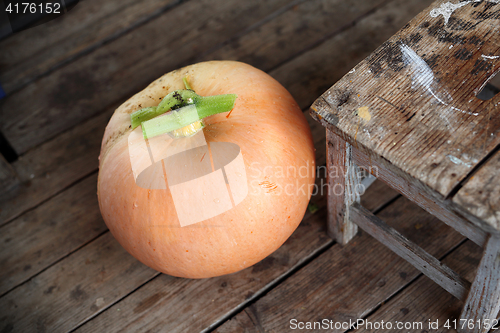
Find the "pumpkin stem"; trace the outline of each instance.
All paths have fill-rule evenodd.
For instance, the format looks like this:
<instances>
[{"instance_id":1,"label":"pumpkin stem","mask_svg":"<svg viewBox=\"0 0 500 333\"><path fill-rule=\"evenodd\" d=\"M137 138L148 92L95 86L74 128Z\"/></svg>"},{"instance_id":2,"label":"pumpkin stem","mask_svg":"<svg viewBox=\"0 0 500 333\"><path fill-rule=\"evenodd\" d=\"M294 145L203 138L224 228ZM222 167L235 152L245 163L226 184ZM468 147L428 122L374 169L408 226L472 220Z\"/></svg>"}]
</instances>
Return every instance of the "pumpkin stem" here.
<instances>
[{"instance_id":1,"label":"pumpkin stem","mask_svg":"<svg viewBox=\"0 0 500 333\"><path fill-rule=\"evenodd\" d=\"M204 127L202 120L207 117L215 114L232 111L237 95L231 94L202 97L197 94L191 89L173 91L163 98L157 107L149 107L141 109L131 114L131 118L132 130L141 124L144 138L149 138L166 133L170 133L174 137L181 137L190 136L196 133ZM184 85L188 88L191 88L186 78L183 78ZM164 116L157 117L164 114Z\"/></svg>"}]
</instances>

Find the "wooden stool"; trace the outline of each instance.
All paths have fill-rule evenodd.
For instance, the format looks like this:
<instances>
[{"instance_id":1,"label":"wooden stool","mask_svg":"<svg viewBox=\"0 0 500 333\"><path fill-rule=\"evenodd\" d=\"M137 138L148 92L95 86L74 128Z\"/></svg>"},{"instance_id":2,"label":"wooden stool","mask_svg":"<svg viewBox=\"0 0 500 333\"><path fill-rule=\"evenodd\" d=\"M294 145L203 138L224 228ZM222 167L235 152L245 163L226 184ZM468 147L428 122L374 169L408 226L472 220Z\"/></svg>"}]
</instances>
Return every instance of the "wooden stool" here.
<instances>
[{"instance_id":1,"label":"wooden stool","mask_svg":"<svg viewBox=\"0 0 500 333\"><path fill-rule=\"evenodd\" d=\"M329 174L328 227L330 235L344 245L356 234L358 226L386 245L452 294L465 303L457 329L460 332L486 332L500 308L500 93L486 101L475 97L500 69L500 1L465 1L454 4L444 1L436 1L316 100L311 109L311 115L327 129L327 166ZM362 190L358 168L366 170L483 248L484 252L473 285L390 227L359 204L359 195Z\"/></svg>"}]
</instances>

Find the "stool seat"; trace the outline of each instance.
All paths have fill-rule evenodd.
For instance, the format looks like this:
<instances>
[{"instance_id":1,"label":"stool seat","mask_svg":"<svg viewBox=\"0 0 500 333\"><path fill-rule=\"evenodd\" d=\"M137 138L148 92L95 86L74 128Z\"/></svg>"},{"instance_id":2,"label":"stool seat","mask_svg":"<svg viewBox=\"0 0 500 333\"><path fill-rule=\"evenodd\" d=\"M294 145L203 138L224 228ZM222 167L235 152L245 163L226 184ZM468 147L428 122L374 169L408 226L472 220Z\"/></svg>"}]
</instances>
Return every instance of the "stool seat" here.
<instances>
[{"instance_id":1,"label":"stool seat","mask_svg":"<svg viewBox=\"0 0 500 333\"><path fill-rule=\"evenodd\" d=\"M398 254L464 303L460 321L468 324L457 328L457 332L488 332L500 309L500 93L489 99L478 97L486 85L500 70L500 2L496 0L484 1L476 0L453 3L445 0L438 0L416 17L315 101L310 110L311 116L327 128L328 210L328 232L339 244L346 244L355 236L358 226ZM360 195L368 182L361 181L361 168L383 181L420 206L483 248L484 252L474 280L471 284L360 205Z\"/></svg>"},{"instance_id":2,"label":"stool seat","mask_svg":"<svg viewBox=\"0 0 500 333\"><path fill-rule=\"evenodd\" d=\"M449 2L437 1L410 22L321 96L311 107L311 115L333 132L362 150L381 157L423 185L426 191L439 198L448 199L453 208L487 231L500 231L500 174L500 154L498 150L500 143L500 94L487 101L479 99L477 95L485 85L500 69L500 3L485 1L466 1L454 5Z\"/></svg>"}]
</instances>

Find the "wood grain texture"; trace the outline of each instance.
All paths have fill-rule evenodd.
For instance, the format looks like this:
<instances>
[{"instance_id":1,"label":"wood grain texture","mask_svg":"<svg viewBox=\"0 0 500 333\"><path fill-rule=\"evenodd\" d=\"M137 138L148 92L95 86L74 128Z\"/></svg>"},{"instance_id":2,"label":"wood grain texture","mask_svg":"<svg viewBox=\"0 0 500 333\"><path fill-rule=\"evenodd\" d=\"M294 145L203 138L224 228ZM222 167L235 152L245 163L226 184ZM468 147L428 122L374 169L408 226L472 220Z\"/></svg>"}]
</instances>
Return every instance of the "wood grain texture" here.
<instances>
[{"instance_id":1,"label":"wood grain texture","mask_svg":"<svg viewBox=\"0 0 500 333\"><path fill-rule=\"evenodd\" d=\"M362 16L352 23L341 28L338 33L322 41L293 59L270 72L279 82L286 82L285 86L299 102L301 108L307 108L322 94L349 71L395 33L423 9L433 2L432 0L412 1L389 1L375 11Z\"/></svg>"},{"instance_id":2,"label":"wood grain texture","mask_svg":"<svg viewBox=\"0 0 500 333\"><path fill-rule=\"evenodd\" d=\"M448 196L471 171L483 159L500 143L500 113L494 111L500 101L500 94L487 101L478 100L475 95L486 82L500 67L500 59L493 56L500 54L500 39L498 19L500 4L486 1L468 3L455 11L446 25L442 15L434 17L430 13L447 1L441 0L432 4L325 93L321 97L330 107L321 109L317 108L317 115L349 137L370 149L444 197ZM368 122L359 124L359 118L354 112L362 107L367 107L371 118Z\"/></svg>"},{"instance_id":3,"label":"wood grain texture","mask_svg":"<svg viewBox=\"0 0 500 333\"><path fill-rule=\"evenodd\" d=\"M0 81L5 92L9 94L55 67L102 44L118 36L133 27L179 3L179 0L147 0L138 2L130 0L110 1L87 0L80 2L65 15L49 22L16 34L0 42L0 49L4 51L0 53Z\"/></svg>"},{"instance_id":4,"label":"wood grain texture","mask_svg":"<svg viewBox=\"0 0 500 333\"><path fill-rule=\"evenodd\" d=\"M471 215L484 221L490 225L496 230L500 230L500 151L497 151L463 186L452 199L456 209L467 216Z\"/></svg>"},{"instance_id":5,"label":"wood grain texture","mask_svg":"<svg viewBox=\"0 0 500 333\"><path fill-rule=\"evenodd\" d=\"M291 8L251 31L230 41L222 47L209 55L209 59L220 59L239 60L266 71L276 68L305 50L308 50L327 39L352 26L354 22L371 13L382 5L388 2L387 0L374 0L370 1L360 0L352 0L348 2L339 0L311 0L299 2ZM338 71L344 71L349 68L345 66L338 69Z\"/></svg>"},{"instance_id":6,"label":"wood grain texture","mask_svg":"<svg viewBox=\"0 0 500 333\"><path fill-rule=\"evenodd\" d=\"M94 241L15 289L0 299L0 311L1 315L0 326L2 331L17 332L68 332L80 323L102 311L116 300L126 295L159 274L157 272L143 265L128 254L109 232Z\"/></svg>"},{"instance_id":7,"label":"wood grain texture","mask_svg":"<svg viewBox=\"0 0 500 333\"><path fill-rule=\"evenodd\" d=\"M327 141L327 160L328 182L328 218L327 222L328 228L328 234L340 244L345 245L356 235L358 228L352 221L349 208L354 203L360 201L360 195L361 191L360 184L361 180L358 167L354 163L352 156L352 146L330 131L327 131L326 139Z\"/></svg>"},{"instance_id":8,"label":"wood grain texture","mask_svg":"<svg viewBox=\"0 0 500 333\"><path fill-rule=\"evenodd\" d=\"M357 203L354 203L350 208L350 212L353 220L361 228L401 257L410 263L458 299L464 302L467 297L470 287L470 283L455 272L425 251L416 244L410 241L404 236L391 227Z\"/></svg>"},{"instance_id":9,"label":"wood grain texture","mask_svg":"<svg viewBox=\"0 0 500 333\"><path fill-rule=\"evenodd\" d=\"M491 236L488 240L469 294L463 308L460 318L467 320L467 324L472 321L473 325L464 328L460 327L456 330L460 333L470 332L473 333L485 333L489 331L489 328L483 325L478 325L478 323L491 322L497 318L500 307L500 238Z\"/></svg>"},{"instance_id":10,"label":"wood grain texture","mask_svg":"<svg viewBox=\"0 0 500 333\"><path fill-rule=\"evenodd\" d=\"M98 176L94 174L86 179L10 223L0 229L0 295L23 282L52 264L96 237L107 229L100 215L97 199L95 186Z\"/></svg>"},{"instance_id":11,"label":"wood grain texture","mask_svg":"<svg viewBox=\"0 0 500 333\"><path fill-rule=\"evenodd\" d=\"M290 330L290 321L293 317L299 321L313 321L325 319L341 322L362 318L414 280L420 273L410 264L396 255L379 242L361 231L350 243L343 247L336 244L331 248L249 307L216 330L217 333L234 332L281 332ZM389 224L405 235L409 235L409 239L423 247L426 251L439 258L459 244L464 238L447 226L428 214L406 199L401 197L377 215ZM239 318L250 316L254 327L243 328ZM345 330L330 329L329 332L344 332ZM242 322L249 325L248 318L243 318Z\"/></svg>"},{"instance_id":12,"label":"wood grain texture","mask_svg":"<svg viewBox=\"0 0 500 333\"><path fill-rule=\"evenodd\" d=\"M453 319L459 323L459 315L464 304L433 282L426 276L420 276L414 283L386 303L381 306L379 310L365 318L366 321L379 322L382 320L395 324L396 322L411 323L412 327L404 330L405 333L421 333L424 331L435 333L448 333L457 332L454 328ZM471 241L467 241L442 261L470 281L474 280L475 270L481 257L482 250ZM362 326L352 332L358 333L377 332L384 332L381 330L367 329L367 326ZM429 329L429 320L433 322L438 321L439 328L435 329ZM450 328L444 327L446 321L449 321ZM414 324L412 323L422 323L423 329Z\"/></svg>"},{"instance_id":13,"label":"wood grain texture","mask_svg":"<svg viewBox=\"0 0 500 333\"><path fill-rule=\"evenodd\" d=\"M84 122L72 129L45 143L36 149L30 151L13 163L12 167L19 176L21 184L13 191L0 193L0 225L6 224L26 211L35 207L91 173L97 171L100 146L105 127L115 108L111 107L103 113Z\"/></svg>"},{"instance_id":14,"label":"wood grain texture","mask_svg":"<svg viewBox=\"0 0 500 333\"><path fill-rule=\"evenodd\" d=\"M0 154L0 186L3 190L3 191L7 192L20 183L19 179L17 175L11 165L6 161L4 157Z\"/></svg>"},{"instance_id":15,"label":"wood grain texture","mask_svg":"<svg viewBox=\"0 0 500 333\"><path fill-rule=\"evenodd\" d=\"M19 155L88 118L101 112L124 97L132 95L163 74L190 63L199 56L201 52L224 42L291 2L286 0L268 1L260 0L256 2L194 0L182 4L151 20L123 36L104 45L73 62L34 82L4 99L0 106L0 129ZM32 104L33 99L37 102L35 109Z\"/></svg>"}]
</instances>

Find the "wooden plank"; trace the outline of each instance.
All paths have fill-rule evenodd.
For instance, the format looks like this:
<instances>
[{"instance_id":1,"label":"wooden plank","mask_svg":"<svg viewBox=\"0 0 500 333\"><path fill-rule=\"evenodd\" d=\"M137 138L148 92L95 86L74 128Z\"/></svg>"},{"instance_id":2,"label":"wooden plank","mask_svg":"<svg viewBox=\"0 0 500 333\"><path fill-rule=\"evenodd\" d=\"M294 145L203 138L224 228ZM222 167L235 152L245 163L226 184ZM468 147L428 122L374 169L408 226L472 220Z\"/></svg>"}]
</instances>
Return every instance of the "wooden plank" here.
<instances>
[{"instance_id":1,"label":"wooden plank","mask_svg":"<svg viewBox=\"0 0 500 333\"><path fill-rule=\"evenodd\" d=\"M317 97L323 93L374 50L395 33L417 14L432 2L431 0L402 2L398 1L392 1L369 16L357 20L352 28L341 29L340 33L326 40L271 72L276 79L285 84L285 86L299 102L300 107L304 109L310 106Z\"/></svg>"},{"instance_id":2,"label":"wooden plank","mask_svg":"<svg viewBox=\"0 0 500 333\"><path fill-rule=\"evenodd\" d=\"M29 85L5 99L1 105L0 120L0 129L19 155L97 113L126 96L132 95L163 74L190 63L204 51L220 44L270 15L273 12L289 4L291 0L264 1L260 0L256 2L193 0L180 5L109 43ZM31 102L36 101L36 108Z\"/></svg>"},{"instance_id":3,"label":"wooden plank","mask_svg":"<svg viewBox=\"0 0 500 333\"><path fill-rule=\"evenodd\" d=\"M464 185L457 193L452 200L457 210L467 216L471 215L484 221L496 230L500 230L500 175L498 171L500 168L500 151L497 151Z\"/></svg>"},{"instance_id":4,"label":"wooden plank","mask_svg":"<svg viewBox=\"0 0 500 333\"><path fill-rule=\"evenodd\" d=\"M310 0L302 2L259 27L229 42L209 55L209 59L221 59L236 60L244 62L266 71L277 68L285 62L292 59L298 54L311 48L351 26L357 21L370 14L389 0L374 0L370 1L360 0L352 0L348 2L339 0ZM350 68L344 64L337 70L343 73ZM320 66L320 61L315 64Z\"/></svg>"},{"instance_id":5,"label":"wooden plank","mask_svg":"<svg viewBox=\"0 0 500 333\"><path fill-rule=\"evenodd\" d=\"M10 190L15 186L19 184L19 179L17 175L11 165L6 161L4 157L0 154L0 188L2 188L2 190L6 192Z\"/></svg>"},{"instance_id":6,"label":"wooden plank","mask_svg":"<svg viewBox=\"0 0 500 333\"><path fill-rule=\"evenodd\" d=\"M358 229L356 224L352 223L349 206L360 200L360 179L359 171L352 158L352 146L330 131L327 131L327 165L329 190L328 201L328 219L327 223L328 229L328 234L340 244L345 246L356 234Z\"/></svg>"},{"instance_id":7,"label":"wooden plank","mask_svg":"<svg viewBox=\"0 0 500 333\"><path fill-rule=\"evenodd\" d=\"M112 303L158 275L157 272L143 265L128 254L108 232L86 246L41 273L24 284L18 287L0 299L0 311L1 315L0 326L2 330L12 332L68 332L77 325L100 312Z\"/></svg>"},{"instance_id":8,"label":"wooden plank","mask_svg":"<svg viewBox=\"0 0 500 333\"><path fill-rule=\"evenodd\" d=\"M365 233L361 233L344 247L335 245L316 259L251 305L215 331L219 333L228 332L279 332L291 329L291 319L303 322L325 319L341 322L355 321L365 316L414 280L421 273L410 264L396 255L382 244ZM425 212L405 198L400 198L377 215L404 234L409 235L409 239L423 247L429 253L440 258L460 243L464 238L447 226ZM251 316L251 322L255 324L255 329L237 329L241 325L239 317ZM328 332L343 332L347 329L333 329ZM248 323L247 319L243 317L242 322Z\"/></svg>"},{"instance_id":9,"label":"wooden plank","mask_svg":"<svg viewBox=\"0 0 500 333\"><path fill-rule=\"evenodd\" d=\"M469 332L474 333L485 333L489 331L489 328L479 323L491 322L496 321L500 307L500 238L491 236L488 240L469 294L465 303L460 317L461 321L464 320L469 324L465 327L460 327L456 330L461 333Z\"/></svg>"},{"instance_id":10,"label":"wooden plank","mask_svg":"<svg viewBox=\"0 0 500 333\"><path fill-rule=\"evenodd\" d=\"M2 268L0 272L0 296L4 293L35 275L52 264L96 237L107 230L99 211L96 193L97 174L94 174L86 179L10 223L1 229L0 238L0 261Z\"/></svg>"},{"instance_id":11,"label":"wooden plank","mask_svg":"<svg viewBox=\"0 0 500 333\"><path fill-rule=\"evenodd\" d=\"M365 231L422 272L458 299L464 302L467 297L470 287L470 283L430 254L414 243L408 240L408 239L357 203L354 203L350 208L350 212L353 220L357 225Z\"/></svg>"},{"instance_id":12,"label":"wooden plank","mask_svg":"<svg viewBox=\"0 0 500 333\"><path fill-rule=\"evenodd\" d=\"M500 100L500 94L485 102L474 96L500 66L500 37L497 17L500 12L500 4L485 1L465 3L454 12L450 22L446 24L442 15L434 15L447 1L441 0L434 3L378 49L322 96L329 107L318 110L317 114L338 128L340 132L370 149L410 175L445 197L449 196L474 167L500 144L500 114L495 111ZM355 111L366 107L368 121L361 123Z\"/></svg>"},{"instance_id":13,"label":"wooden plank","mask_svg":"<svg viewBox=\"0 0 500 333\"><path fill-rule=\"evenodd\" d=\"M76 127L22 156L11 165L19 176L21 184L13 191L0 193L0 225L3 225L50 198L82 178L97 170L98 166L98 158L104 129L115 107L111 107L99 116L92 118Z\"/></svg>"},{"instance_id":14,"label":"wooden plank","mask_svg":"<svg viewBox=\"0 0 500 333\"><path fill-rule=\"evenodd\" d=\"M474 224L465 218L460 214L455 213L453 205L448 200L444 200L441 196L430 190L423 184L414 178L405 173L386 160L368 151L362 152L363 147L359 144L353 152L353 156L356 164L375 174L380 179L399 192L439 219L473 241L480 246L485 246L487 238L487 232L477 227L488 227L480 220L476 219Z\"/></svg>"},{"instance_id":15,"label":"wooden plank","mask_svg":"<svg viewBox=\"0 0 500 333\"><path fill-rule=\"evenodd\" d=\"M395 328L396 322L405 323L410 323L411 327L404 329L404 332L413 333L420 333L424 331L435 333L445 333L456 332L455 323L459 327L465 323L459 321L459 315L464 304L436 284L431 282L426 276L421 276L407 288L383 305L374 313L364 319L373 323L382 321L387 322L391 322ZM443 262L471 281L474 279L475 269L481 257L482 250L471 241L467 241L443 260ZM373 332L373 329L369 329L364 325L352 332L361 333ZM434 324L429 328L429 320ZM445 327L447 320L450 327ZM423 329L418 326L421 322ZM434 325L437 321L437 327Z\"/></svg>"},{"instance_id":16,"label":"wooden plank","mask_svg":"<svg viewBox=\"0 0 500 333\"><path fill-rule=\"evenodd\" d=\"M80 1L77 6L70 10L65 16L16 34L0 42L0 47L3 51L0 55L0 81L7 95L18 89L54 68L83 54L117 37L138 25L180 3L178 0L147 0L139 2L130 0L114 1L88 1Z\"/></svg>"},{"instance_id":17,"label":"wooden plank","mask_svg":"<svg viewBox=\"0 0 500 333\"><path fill-rule=\"evenodd\" d=\"M201 280L178 279L163 275L133 293L81 327L75 332L129 332L146 331L193 332L208 330L211 326L229 315L275 285L284 276L324 248L331 245L333 241L326 235L325 220L326 216L325 201L316 201L320 209L314 214L307 212L300 226L283 246L261 262L241 272L225 276ZM395 192L380 183L375 183L361 200L364 204L373 209L394 198ZM175 309L166 313L165 309Z\"/></svg>"}]
</instances>

